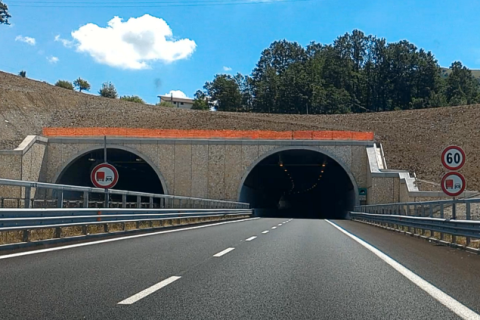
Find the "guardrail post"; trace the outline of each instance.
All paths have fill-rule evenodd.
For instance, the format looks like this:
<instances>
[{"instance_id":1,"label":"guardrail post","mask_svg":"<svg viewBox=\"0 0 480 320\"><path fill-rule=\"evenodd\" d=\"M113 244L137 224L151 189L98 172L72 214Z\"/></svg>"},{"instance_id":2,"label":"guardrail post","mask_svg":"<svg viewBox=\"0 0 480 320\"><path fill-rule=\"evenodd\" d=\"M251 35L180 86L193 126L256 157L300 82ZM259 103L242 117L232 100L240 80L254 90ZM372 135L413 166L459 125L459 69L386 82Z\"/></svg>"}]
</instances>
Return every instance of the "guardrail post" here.
<instances>
[{"instance_id":1,"label":"guardrail post","mask_svg":"<svg viewBox=\"0 0 480 320\"><path fill-rule=\"evenodd\" d=\"M440 218L443 219L444 219L444 203L442 203L444 202L440 203ZM444 233L442 233L444 232L440 233L440 239L443 240L444 240Z\"/></svg>"},{"instance_id":2,"label":"guardrail post","mask_svg":"<svg viewBox=\"0 0 480 320\"><path fill-rule=\"evenodd\" d=\"M60 227L56 227L55 230L54 238L61 238L61 229Z\"/></svg>"},{"instance_id":3,"label":"guardrail post","mask_svg":"<svg viewBox=\"0 0 480 320\"><path fill-rule=\"evenodd\" d=\"M29 242L30 230L23 230L23 235L22 239L23 237L22 241L25 242Z\"/></svg>"},{"instance_id":4,"label":"guardrail post","mask_svg":"<svg viewBox=\"0 0 480 320\"><path fill-rule=\"evenodd\" d=\"M149 201L149 207L152 208L153 208L154 202L153 203L153 198L154 197L150 196Z\"/></svg>"},{"instance_id":5,"label":"guardrail post","mask_svg":"<svg viewBox=\"0 0 480 320\"><path fill-rule=\"evenodd\" d=\"M137 208L141 208L141 196L137 196Z\"/></svg>"},{"instance_id":6,"label":"guardrail post","mask_svg":"<svg viewBox=\"0 0 480 320\"><path fill-rule=\"evenodd\" d=\"M64 196L63 189L62 191L61 189L59 194L57 193L58 194L57 203L57 207L59 208L63 208L63 202Z\"/></svg>"},{"instance_id":7,"label":"guardrail post","mask_svg":"<svg viewBox=\"0 0 480 320\"><path fill-rule=\"evenodd\" d=\"M470 202L466 202L466 220L470 220L471 218L471 209ZM471 238L470 237L466 237L466 246L469 246L471 242Z\"/></svg>"},{"instance_id":8,"label":"guardrail post","mask_svg":"<svg viewBox=\"0 0 480 320\"><path fill-rule=\"evenodd\" d=\"M122 208L126 208L127 207L126 200L127 195L126 194L122 194Z\"/></svg>"},{"instance_id":9,"label":"guardrail post","mask_svg":"<svg viewBox=\"0 0 480 320\"><path fill-rule=\"evenodd\" d=\"M31 199L31 187L25 187L25 199L24 208L29 208L32 206L30 205Z\"/></svg>"},{"instance_id":10,"label":"guardrail post","mask_svg":"<svg viewBox=\"0 0 480 320\"><path fill-rule=\"evenodd\" d=\"M450 218L456 220L456 199L453 199L452 206L452 218Z\"/></svg>"},{"instance_id":11,"label":"guardrail post","mask_svg":"<svg viewBox=\"0 0 480 320\"><path fill-rule=\"evenodd\" d=\"M182 208L182 199L179 199L179 208Z\"/></svg>"},{"instance_id":12,"label":"guardrail post","mask_svg":"<svg viewBox=\"0 0 480 320\"><path fill-rule=\"evenodd\" d=\"M88 191L84 191L83 194L83 208L88 208L89 206L89 193Z\"/></svg>"}]
</instances>

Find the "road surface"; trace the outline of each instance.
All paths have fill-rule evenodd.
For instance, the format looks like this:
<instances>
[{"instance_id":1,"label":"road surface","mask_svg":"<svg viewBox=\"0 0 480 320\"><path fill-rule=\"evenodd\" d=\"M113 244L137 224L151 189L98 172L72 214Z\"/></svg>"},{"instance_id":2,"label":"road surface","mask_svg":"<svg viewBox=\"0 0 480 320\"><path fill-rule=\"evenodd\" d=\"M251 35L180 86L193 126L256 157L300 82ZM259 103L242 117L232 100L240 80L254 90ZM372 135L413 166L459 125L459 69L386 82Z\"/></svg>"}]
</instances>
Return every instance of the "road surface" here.
<instances>
[{"instance_id":1,"label":"road surface","mask_svg":"<svg viewBox=\"0 0 480 320\"><path fill-rule=\"evenodd\" d=\"M299 220L266 218L229 222L145 235L59 247L46 252L40 251L0 256L0 319L459 319L462 314L475 319L480 309L480 281L478 275L480 268L480 257L450 248L435 246L425 241L351 221ZM387 255L383 258L344 232L338 228L344 229ZM409 278L388 263L389 259L398 261L414 275ZM429 282L434 289L425 289L415 280L417 276ZM432 297L432 290L438 290L440 296Z\"/></svg>"}]
</instances>

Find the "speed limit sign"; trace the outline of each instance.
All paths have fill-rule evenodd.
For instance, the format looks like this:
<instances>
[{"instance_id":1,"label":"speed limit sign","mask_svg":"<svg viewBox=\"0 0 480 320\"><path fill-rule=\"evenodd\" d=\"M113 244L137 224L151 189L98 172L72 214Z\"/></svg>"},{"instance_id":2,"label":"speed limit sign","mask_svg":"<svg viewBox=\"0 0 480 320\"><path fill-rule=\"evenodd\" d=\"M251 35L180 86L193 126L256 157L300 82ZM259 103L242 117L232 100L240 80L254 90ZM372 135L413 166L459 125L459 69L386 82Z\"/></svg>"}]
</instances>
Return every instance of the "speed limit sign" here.
<instances>
[{"instance_id":1,"label":"speed limit sign","mask_svg":"<svg viewBox=\"0 0 480 320\"><path fill-rule=\"evenodd\" d=\"M442 161L443 166L449 170L455 171L461 169L465 163L466 159L465 152L460 147L456 146L449 146L443 151L441 159Z\"/></svg>"}]
</instances>

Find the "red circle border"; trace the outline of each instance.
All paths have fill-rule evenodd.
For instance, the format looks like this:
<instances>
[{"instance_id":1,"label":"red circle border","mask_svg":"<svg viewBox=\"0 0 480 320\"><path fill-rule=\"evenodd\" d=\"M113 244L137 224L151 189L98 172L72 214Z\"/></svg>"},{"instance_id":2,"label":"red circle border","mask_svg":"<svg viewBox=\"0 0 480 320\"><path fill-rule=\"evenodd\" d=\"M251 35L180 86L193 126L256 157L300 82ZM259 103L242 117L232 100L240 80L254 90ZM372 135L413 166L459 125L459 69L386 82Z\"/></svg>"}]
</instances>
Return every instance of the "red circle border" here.
<instances>
[{"instance_id":1,"label":"red circle border","mask_svg":"<svg viewBox=\"0 0 480 320\"><path fill-rule=\"evenodd\" d=\"M91 173L91 181L94 186L98 188L104 189L108 189L112 188L117 184L119 177L118 171L117 170L114 166L107 163L103 163L94 167L94 168ZM115 176L115 177L111 184L104 186L97 185L97 184L94 178L94 175L99 169L103 168L106 167L110 169L114 172Z\"/></svg>"},{"instance_id":2,"label":"red circle border","mask_svg":"<svg viewBox=\"0 0 480 320\"><path fill-rule=\"evenodd\" d=\"M464 165L466 161L466 157L465 153L463 149L457 146L450 146L446 148L445 148L443 152L442 151L441 161L443 166L449 170L456 171L460 170ZM458 150L462 155L463 159L461 163L457 168L449 166L444 160L445 154L452 149Z\"/></svg>"},{"instance_id":3,"label":"red circle border","mask_svg":"<svg viewBox=\"0 0 480 320\"><path fill-rule=\"evenodd\" d=\"M466 188L466 183L465 179L463 175L457 172L450 172L446 174L445 174L441 181L441 186L443 191L446 195L454 197L458 196L464 192ZM452 193L445 188L444 183L447 177L452 176L453 175L457 175L462 181L462 189L459 191L455 193Z\"/></svg>"}]
</instances>

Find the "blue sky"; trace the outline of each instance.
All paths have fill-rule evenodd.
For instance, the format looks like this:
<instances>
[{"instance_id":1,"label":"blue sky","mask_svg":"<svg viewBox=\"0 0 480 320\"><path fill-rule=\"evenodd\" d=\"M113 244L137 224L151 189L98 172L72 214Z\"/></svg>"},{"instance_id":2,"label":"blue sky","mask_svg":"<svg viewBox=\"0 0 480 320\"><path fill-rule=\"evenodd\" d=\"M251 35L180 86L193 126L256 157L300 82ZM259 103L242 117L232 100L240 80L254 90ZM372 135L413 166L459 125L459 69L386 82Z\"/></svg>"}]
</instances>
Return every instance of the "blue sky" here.
<instances>
[{"instance_id":1,"label":"blue sky","mask_svg":"<svg viewBox=\"0 0 480 320\"><path fill-rule=\"evenodd\" d=\"M250 74L264 49L276 40L285 39L306 45L311 41L330 43L338 36L355 29L384 38L391 42L406 39L419 47L432 51L442 67L448 66L456 59L473 69L480 69L480 0L425 1L283 0L156 0L99 0L71 1L49 0L3 0L10 8L12 26L0 26L0 70L16 74L25 69L29 78L55 83L59 79L72 81L80 76L92 84L91 92L96 94L104 81L112 81L120 95L138 95L151 104L157 102L157 96L178 89L190 97L217 73L225 73L224 68L232 69L226 72Z\"/></svg>"}]
</instances>

